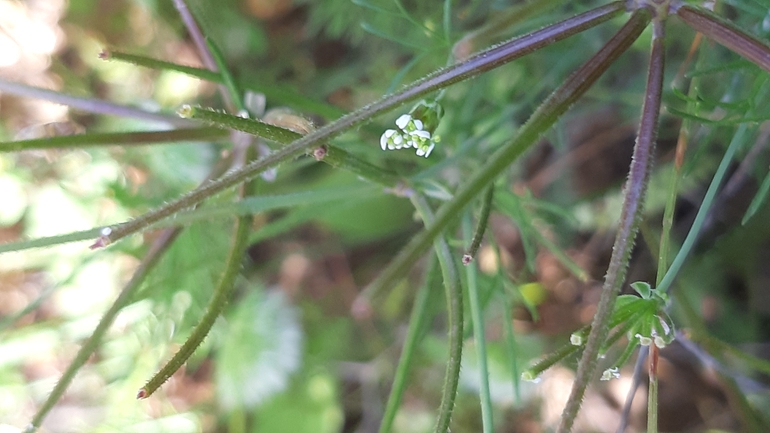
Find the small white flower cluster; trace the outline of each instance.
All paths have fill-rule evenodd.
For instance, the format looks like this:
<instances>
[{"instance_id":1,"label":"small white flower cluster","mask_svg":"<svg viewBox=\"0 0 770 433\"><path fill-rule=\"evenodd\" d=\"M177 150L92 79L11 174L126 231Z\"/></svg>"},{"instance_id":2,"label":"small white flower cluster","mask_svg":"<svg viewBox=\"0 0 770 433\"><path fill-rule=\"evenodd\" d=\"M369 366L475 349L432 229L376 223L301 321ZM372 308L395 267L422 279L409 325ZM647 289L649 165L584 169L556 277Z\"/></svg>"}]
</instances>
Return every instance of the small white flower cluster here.
<instances>
[{"instance_id":1,"label":"small white flower cluster","mask_svg":"<svg viewBox=\"0 0 770 433\"><path fill-rule=\"evenodd\" d=\"M616 379L620 378L619 368L617 367L611 367L613 368L606 369L603 373L600 379L600 380L605 381L611 380L612 379Z\"/></svg>"},{"instance_id":2,"label":"small white flower cluster","mask_svg":"<svg viewBox=\"0 0 770 433\"><path fill-rule=\"evenodd\" d=\"M398 129L387 129L380 138L380 142L382 150L398 150L404 148L410 148L414 147L418 156L428 157L439 140L439 136L432 136L431 132L423 129L424 126L422 120L413 118L410 114L404 114L395 121Z\"/></svg>"}]
</instances>

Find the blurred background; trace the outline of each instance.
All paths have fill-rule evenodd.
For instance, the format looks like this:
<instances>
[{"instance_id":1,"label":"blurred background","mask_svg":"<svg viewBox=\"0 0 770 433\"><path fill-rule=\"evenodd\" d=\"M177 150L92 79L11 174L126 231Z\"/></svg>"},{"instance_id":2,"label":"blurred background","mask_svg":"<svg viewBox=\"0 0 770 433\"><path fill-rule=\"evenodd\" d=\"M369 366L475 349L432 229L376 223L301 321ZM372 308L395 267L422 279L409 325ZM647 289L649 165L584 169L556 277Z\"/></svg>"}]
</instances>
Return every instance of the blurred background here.
<instances>
[{"instance_id":1,"label":"blurred background","mask_svg":"<svg viewBox=\"0 0 770 433\"><path fill-rule=\"evenodd\" d=\"M213 218L189 224L148 277L133 302L121 312L103 342L43 424L43 432L377 432L403 342L415 292L426 283L431 287L430 311L394 432L432 431L446 360L445 302L440 282L425 279L430 260L417 262L409 278L378 300L370 314L354 318L349 311L357 295L421 227L409 202L358 181L356 177L303 157L281 166L274 182L262 182L260 192L269 196L311 191L318 201L257 214L237 290L224 315L187 365L151 398L137 402L136 391L178 349L200 317L223 269L233 218ZM677 249L687 232L736 125L751 109L753 133L733 166L693 254L675 286L672 314L678 327L692 332L661 352L660 427L664 431L768 431L768 376L770 353L770 210L763 204L745 224L741 223L770 166L767 113L755 98L768 75L724 49L704 40L688 58L695 34L674 20L669 27L667 82L656 166L642 230L627 281L655 281L661 220L682 117L667 113L685 108L688 81L698 76L699 115L706 119L733 118L733 123L692 123L674 221L672 245ZM542 432L554 429L573 381L576 358L555 366L534 383L518 380L528 363L567 343L570 333L591 321L610 254L644 88L650 34L645 34L499 184L489 229L478 258L496 432ZM567 2L524 17L516 0L465 0L454 3L446 20L443 2L377 0L224 0L219 2L189 1L204 33L221 48L234 76L251 91L264 94L268 108L288 107L320 126L462 56L504 39L568 17L599 2ZM170 115L184 103L224 109L216 85L184 75L98 58L108 48L202 68L202 63L171 1L0 0L0 79ZM21 432L160 233L152 230L96 252L86 248L93 240L0 254L0 433ZM0 152L0 244L63 234L125 221L195 188L230 150L226 141ZM447 90L442 101L446 114L440 126L441 144L426 161L408 152L380 152L379 136L402 112L397 110L336 139L334 143L373 163L411 177L439 204L524 122L541 101L612 35L622 18ZM94 113L0 91L0 141L70 134L162 130L169 125ZM615 381L596 383L587 396L576 431L615 432L632 382L633 360ZM465 353L453 432L480 431L478 363L468 323ZM742 28L766 40L770 31L767 10L752 2L735 1L717 8ZM626 432L645 431L646 377L643 373ZM222 193L209 206L232 202L233 194ZM460 235L450 241L459 258L464 248ZM474 31L507 22L491 34Z\"/></svg>"}]
</instances>

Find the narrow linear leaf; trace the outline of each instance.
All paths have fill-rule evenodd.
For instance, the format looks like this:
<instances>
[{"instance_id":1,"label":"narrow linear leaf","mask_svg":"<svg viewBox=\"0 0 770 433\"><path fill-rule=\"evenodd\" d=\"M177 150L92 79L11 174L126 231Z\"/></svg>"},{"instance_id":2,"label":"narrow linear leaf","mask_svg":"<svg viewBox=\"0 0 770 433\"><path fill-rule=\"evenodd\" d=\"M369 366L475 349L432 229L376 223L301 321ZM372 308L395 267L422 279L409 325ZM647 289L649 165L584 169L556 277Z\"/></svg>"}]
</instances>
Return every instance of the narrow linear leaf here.
<instances>
[{"instance_id":1,"label":"narrow linear leaf","mask_svg":"<svg viewBox=\"0 0 770 433\"><path fill-rule=\"evenodd\" d=\"M189 128L166 131L153 131L106 133L94 133L66 136L60 136L44 138L0 143L0 152L13 152L27 150L58 149L71 149L97 146L128 145L142 145L186 141L192 141L207 142L228 139L228 131L208 126L201 128Z\"/></svg>"},{"instance_id":2,"label":"narrow linear leaf","mask_svg":"<svg viewBox=\"0 0 770 433\"><path fill-rule=\"evenodd\" d=\"M770 73L770 46L751 35L746 33L735 25L710 11L688 5L683 5L676 12L681 19L695 30L702 33L706 36L749 60L766 71Z\"/></svg>"}]
</instances>

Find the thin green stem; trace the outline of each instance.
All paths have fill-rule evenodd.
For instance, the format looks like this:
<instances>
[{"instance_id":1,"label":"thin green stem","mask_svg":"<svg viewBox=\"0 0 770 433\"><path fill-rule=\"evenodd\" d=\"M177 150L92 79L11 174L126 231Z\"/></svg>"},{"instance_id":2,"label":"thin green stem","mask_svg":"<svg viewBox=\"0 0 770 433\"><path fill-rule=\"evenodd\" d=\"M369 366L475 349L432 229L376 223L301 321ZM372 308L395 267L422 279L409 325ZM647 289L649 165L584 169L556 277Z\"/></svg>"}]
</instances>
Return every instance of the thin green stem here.
<instances>
[{"instance_id":1,"label":"thin green stem","mask_svg":"<svg viewBox=\"0 0 770 433\"><path fill-rule=\"evenodd\" d=\"M386 406L381 425L380 424L379 433L389 433L392 427L393 422L400 406L405 389L412 359L415 351L420 340L421 330L426 320L428 303L429 298L432 285L432 281L429 277L425 284L421 287L416 296L413 307L406 336L396 370L391 391ZM435 260L432 260L431 266L428 267L428 275L434 272Z\"/></svg>"},{"instance_id":2,"label":"thin green stem","mask_svg":"<svg viewBox=\"0 0 770 433\"><path fill-rule=\"evenodd\" d=\"M185 141L200 141L205 142L222 140L228 137L228 131L213 127L204 127L200 128L190 128L162 131L106 133L93 133L51 137L10 142L0 143L0 152L12 152L28 150L55 149L72 149L97 146L110 146L114 145L129 146Z\"/></svg>"},{"instance_id":3,"label":"thin green stem","mask_svg":"<svg viewBox=\"0 0 770 433\"><path fill-rule=\"evenodd\" d=\"M437 422L435 428L435 433L443 433L448 432L458 387L462 355L463 321L463 295L458 270L449 246L444 236L438 236L435 241L434 246L442 272L447 303L447 319L448 325L449 355L446 367L442 395ZM433 224L434 215L423 195L415 193L410 199L426 225Z\"/></svg>"},{"instance_id":4,"label":"thin green stem","mask_svg":"<svg viewBox=\"0 0 770 433\"><path fill-rule=\"evenodd\" d=\"M262 93L271 101L287 104L298 110L309 112L331 119L337 118L344 115L345 111L326 103L316 101L289 89L274 85L258 85L249 80L243 78L235 81L237 88L246 89ZM131 54L116 50L104 50L99 56L104 59L127 62L139 66L159 70L167 70L182 73L200 79L222 84L223 80L219 73L205 69L182 65L139 55Z\"/></svg>"},{"instance_id":5,"label":"thin green stem","mask_svg":"<svg viewBox=\"0 0 770 433\"><path fill-rule=\"evenodd\" d=\"M253 214L274 209L315 205L359 198L376 193L376 189L368 185L357 185L359 186L323 189L279 195L249 197L235 202L220 204L216 206L200 207L193 210L180 212L174 218L161 221L151 226L152 229L175 227L185 225L204 220L211 220L217 218L227 218L237 215ZM0 244L0 254L4 253L86 240L91 240L99 235L99 229L91 229L67 234L8 243Z\"/></svg>"},{"instance_id":6,"label":"thin green stem","mask_svg":"<svg viewBox=\"0 0 770 433\"><path fill-rule=\"evenodd\" d=\"M465 267L466 279L471 317L471 322L473 329L473 335L478 363L479 385L479 396L481 408L482 426L483 433L490 433L494 431L492 407L489 385L489 375L487 365L487 356L485 336L485 326L483 318L477 279L477 268L475 264L471 264ZM466 215L462 222L463 236L466 242L470 240L473 235L471 225L470 216ZM490 186L489 191L493 188Z\"/></svg>"},{"instance_id":7,"label":"thin green stem","mask_svg":"<svg viewBox=\"0 0 770 433\"><path fill-rule=\"evenodd\" d=\"M560 361L573 354L582 348L582 346L566 344L560 347L555 351L547 355L525 370L522 374L522 380L534 381L545 371Z\"/></svg>"},{"instance_id":8,"label":"thin green stem","mask_svg":"<svg viewBox=\"0 0 770 433\"><path fill-rule=\"evenodd\" d=\"M203 316L181 348L137 393L137 398L141 399L149 397L179 369L195 351L209 332L214 323L226 305L232 293L237 275L239 274L251 224L251 215L237 218L232 242L223 274L212 298L209 303Z\"/></svg>"},{"instance_id":9,"label":"thin green stem","mask_svg":"<svg viewBox=\"0 0 770 433\"><path fill-rule=\"evenodd\" d=\"M179 228L165 231L154 243L131 278L112 305L104 315L91 335L82 346L61 377L45 401L36 412L25 433L31 433L38 429L49 412L61 398L79 370L100 345L102 339L118 314L133 298L141 284L149 273L158 263L160 258L171 245L180 232Z\"/></svg>"},{"instance_id":10,"label":"thin green stem","mask_svg":"<svg viewBox=\"0 0 770 433\"><path fill-rule=\"evenodd\" d=\"M208 51L213 59L222 81L220 88L220 92L227 108L229 112L235 112L239 114L246 111L243 101L242 92L236 84L232 75L227 67L224 56L211 38L204 38L205 45L201 50Z\"/></svg>"},{"instance_id":11,"label":"thin green stem","mask_svg":"<svg viewBox=\"0 0 770 433\"><path fill-rule=\"evenodd\" d=\"M287 144L302 137L299 133L258 120L234 116L209 109L197 107L195 108L186 106L182 108L185 115L192 119L200 120L219 127L237 130L283 144ZM394 188L405 181L394 173L380 168L356 157L343 149L327 143L323 148L323 155L316 158L334 167L349 171L371 182L389 188Z\"/></svg>"},{"instance_id":12,"label":"thin green stem","mask_svg":"<svg viewBox=\"0 0 770 433\"><path fill-rule=\"evenodd\" d=\"M133 64L134 65L162 71L173 71L211 82L222 84L222 78L219 73L211 70L189 66L179 64L135 54L128 53L115 49L104 49L98 56L104 60L115 60Z\"/></svg>"},{"instance_id":13,"label":"thin green stem","mask_svg":"<svg viewBox=\"0 0 770 433\"><path fill-rule=\"evenodd\" d=\"M649 372L648 405L647 432L650 433L658 433L658 372L659 350L655 344L651 344L648 356L649 364Z\"/></svg>"},{"instance_id":14,"label":"thin green stem","mask_svg":"<svg viewBox=\"0 0 770 433\"><path fill-rule=\"evenodd\" d=\"M518 353L515 334L513 326L513 319L511 311L514 307L510 297L503 295L503 302L500 304L503 311L505 338L506 345L509 362L511 377L511 383L513 386L513 394L516 402L521 401L520 379L518 357Z\"/></svg>"},{"instance_id":15,"label":"thin green stem","mask_svg":"<svg viewBox=\"0 0 770 433\"><path fill-rule=\"evenodd\" d=\"M463 256L462 261L464 265L468 265L475 258L484 236L488 223L494 192L494 185L489 185L482 201L482 206L480 215L477 224L476 229L473 235L470 246L467 251Z\"/></svg>"},{"instance_id":16,"label":"thin green stem","mask_svg":"<svg viewBox=\"0 0 770 433\"><path fill-rule=\"evenodd\" d=\"M668 292L674 280L696 242L701 229L715 198L717 192L719 188L736 151L744 144L748 137L746 132L750 129L747 124L741 124L738 128L720 163L698 211L688 234L680 249L668 270L656 289L663 292Z\"/></svg>"},{"instance_id":17,"label":"thin green stem","mask_svg":"<svg viewBox=\"0 0 770 433\"><path fill-rule=\"evenodd\" d=\"M598 354L609 331L609 325L617 296L625 280L627 268L641 216L653 160L661 98L664 66L664 37L662 25L654 25L647 85L638 134L628 179L625 186L623 208L610 262L586 346L581 358L574 383L557 431L563 433L570 431L582 403L586 389L595 372L598 362ZM646 25L649 19L650 12L644 9L635 11L632 17Z\"/></svg>"}]
</instances>

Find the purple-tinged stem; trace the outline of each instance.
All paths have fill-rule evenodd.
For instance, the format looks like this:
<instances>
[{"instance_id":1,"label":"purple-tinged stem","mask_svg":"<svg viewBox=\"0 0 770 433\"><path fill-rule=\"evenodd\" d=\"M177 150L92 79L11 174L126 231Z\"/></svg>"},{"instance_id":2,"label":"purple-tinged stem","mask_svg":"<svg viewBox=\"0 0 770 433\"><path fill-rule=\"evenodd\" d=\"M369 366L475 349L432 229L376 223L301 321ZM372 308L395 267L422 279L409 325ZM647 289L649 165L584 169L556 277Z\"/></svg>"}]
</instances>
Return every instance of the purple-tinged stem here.
<instances>
[{"instance_id":1,"label":"purple-tinged stem","mask_svg":"<svg viewBox=\"0 0 770 433\"><path fill-rule=\"evenodd\" d=\"M217 68L216 63L213 56L209 50L204 37L198 25L184 0L174 0L173 3L178 12L200 55L203 63L207 69L216 72Z\"/></svg>"},{"instance_id":2,"label":"purple-tinged stem","mask_svg":"<svg viewBox=\"0 0 770 433\"><path fill-rule=\"evenodd\" d=\"M11 82L0 79L0 91L17 96L40 99L67 106L84 111L99 114L133 118L153 122L160 123L182 128L196 126L194 122L174 116L170 116L112 103L96 99L78 97L51 90L30 86L24 84Z\"/></svg>"},{"instance_id":3,"label":"purple-tinged stem","mask_svg":"<svg viewBox=\"0 0 770 433\"><path fill-rule=\"evenodd\" d=\"M598 353L609 332L608 326L617 296L625 280L628 264L641 217L646 190L649 180L654 153L661 99L664 64L664 39L663 24L658 20L654 20L653 37L648 78L638 136L635 146L628 180L625 185L624 200L620 222L601 295L586 346L580 361L571 393L563 413L557 432L570 432L581 405L588 384L593 377L598 363Z\"/></svg>"},{"instance_id":4,"label":"purple-tinged stem","mask_svg":"<svg viewBox=\"0 0 770 433\"><path fill-rule=\"evenodd\" d=\"M732 23L709 11L688 5L683 5L676 10L676 14L687 24L695 30L749 60L766 71L770 72L770 46L751 35L746 33Z\"/></svg>"}]
</instances>

